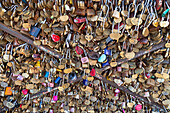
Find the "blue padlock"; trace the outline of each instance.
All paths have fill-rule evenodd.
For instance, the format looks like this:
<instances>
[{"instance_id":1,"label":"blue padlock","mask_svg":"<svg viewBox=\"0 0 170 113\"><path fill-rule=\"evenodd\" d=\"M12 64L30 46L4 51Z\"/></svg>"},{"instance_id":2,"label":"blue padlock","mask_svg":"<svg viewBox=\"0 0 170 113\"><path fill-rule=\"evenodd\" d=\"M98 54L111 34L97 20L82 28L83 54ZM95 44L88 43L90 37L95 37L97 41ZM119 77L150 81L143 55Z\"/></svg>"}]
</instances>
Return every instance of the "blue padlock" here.
<instances>
[{"instance_id":1,"label":"blue padlock","mask_svg":"<svg viewBox=\"0 0 170 113\"><path fill-rule=\"evenodd\" d=\"M106 47L104 50L104 54L109 55L111 55L111 49L108 50Z\"/></svg>"},{"instance_id":2,"label":"blue padlock","mask_svg":"<svg viewBox=\"0 0 170 113\"><path fill-rule=\"evenodd\" d=\"M98 62L104 62L106 60L106 56L107 55L103 54L99 57Z\"/></svg>"},{"instance_id":3,"label":"blue padlock","mask_svg":"<svg viewBox=\"0 0 170 113\"><path fill-rule=\"evenodd\" d=\"M26 5L27 3L27 1L26 0L22 0L22 3L23 1Z\"/></svg>"},{"instance_id":4,"label":"blue padlock","mask_svg":"<svg viewBox=\"0 0 170 113\"><path fill-rule=\"evenodd\" d=\"M109 36L106 40L106 44L108 44L113 41L113 38L112 40Z\"/></svg>"},{"instance_id":5,"label":"blue padlock","mask_svg":"<svg viewBox=\"0 0 170 113\"><path fill-rule=\"evenodd\" d=\"M88 84L88 80L87 79L83 79L83 83L86 87Z\"/></svg>"},{"instance_id":6,"label":"blue padlock","mask_svg":"<svg viewBox=\"0 0 170 113\"><path fill-rule=\"evenodd\" d=\"M61 78L59 77L57 77L57 79L55 81L56 85L57 84L60 82Z\"/></svg>"},{"instance_id":7,"label":"blue padlock","mask_svg":"<svg viewBox=\"0 0 170 113\"><path fill-rule=\"evenodd\" d=\"M32 26L30 31L29 34L35 37L38 37L39 33L40 35L41 29L35 26Z\"/></svg>"},{"instance_id":8,"label":"blue padlock","mask_svg":"<svg viewBox=\"0 0 170 113\"><path fill-rule=\"evenodd\" d=\"M109 62L108 58L106 63L102 63L102 67L104 67L110 65Z\"/></svg>"},{"instance_id":9,"label":"blue padlock","mask_svg":"<svg viewBox=\"0 0 170 113\"><path fill-rule=\"evenodd\" d=\"M49 74L50 73L46 71L45 76L43 77L48 78Z\"/></svg>"}]
</instances>

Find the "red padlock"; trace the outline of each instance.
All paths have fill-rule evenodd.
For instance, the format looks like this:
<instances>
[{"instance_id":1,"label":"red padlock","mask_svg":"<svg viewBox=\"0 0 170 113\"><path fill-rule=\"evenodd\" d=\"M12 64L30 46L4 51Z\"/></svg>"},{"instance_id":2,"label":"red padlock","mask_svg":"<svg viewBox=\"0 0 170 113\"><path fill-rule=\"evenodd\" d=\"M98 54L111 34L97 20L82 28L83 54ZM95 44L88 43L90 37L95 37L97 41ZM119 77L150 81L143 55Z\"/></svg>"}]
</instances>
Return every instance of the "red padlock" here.
<instances>
[{"instance_id":1,"label":"red padlock","mask_svg":"<svg viewBox=\"0 0 170 113\"><path fill-rule=\"evenodd\" d=\"M91 76L95 76L96 72L95 74L95 69L93 68L90 73Z\"/></svg>"},{"instance_id":2,"label":"red padlock","mask_svg":"<svg viewBox=\"0 0 170 113\"><path fill-rule=\"evenodd\" d=\"M81 23L86 21L86 18L75 18L74 21L76 23Z\"/></svg>"},{"instance_id":3,"label":"red padlock","mask_svg":"<svg viewBox=\"0 0 170 113\"><path fill-rule=\"evenodd\" d=\"M60 36L53 34L52 33L51 37L54 42L58 42L60 40Z\"/></svg>"},{"instance_id":4,"label":"red padlock","mask_svg":"<svg viewBox=\"0 0 170 113\"><path fill-rule=\"evenodd\" d=\"M78 55L82 55L84 53L83 49L78 46L75 47L76 52Z\"/></svg>"},{"instance_id":5,"label":"red padlock","mask_svg":"<svg viewBox=\"0 0 170 113\"><path fill-rule=\"evenodd\" d=\"M28 89L24 89L23 91L22 89L22 93L25 95L27 95L28 91Z\"/></svg>"},{"instance_id":6,"label":"red padlock","mask_svg":"<svg viewBox=\"0 0 170 113\"><path fill-rule=\"evenodd\" d=\"M147 73L144 75L148 78L150 78L152 76L148 73Z\"/></svg>"},{"instance_id":7,"label":"red padlock","mask_svg":"<svg viewBox=\"0 0 170 113\"><path fill-rule=\"evenodd\" d=\"M160 10L160 9L162 6L162 0L156 0L156 10Z\"/></svg>"},{"instance_id":8,"label":"red padlock","mask_svg":"<svg viewBox=\"0 0 170 113\"><path fill-rule=\"evenodd\" d=\"M22 104L20 104L20 108L22 108Z\"/></svg>"}]
</instances>

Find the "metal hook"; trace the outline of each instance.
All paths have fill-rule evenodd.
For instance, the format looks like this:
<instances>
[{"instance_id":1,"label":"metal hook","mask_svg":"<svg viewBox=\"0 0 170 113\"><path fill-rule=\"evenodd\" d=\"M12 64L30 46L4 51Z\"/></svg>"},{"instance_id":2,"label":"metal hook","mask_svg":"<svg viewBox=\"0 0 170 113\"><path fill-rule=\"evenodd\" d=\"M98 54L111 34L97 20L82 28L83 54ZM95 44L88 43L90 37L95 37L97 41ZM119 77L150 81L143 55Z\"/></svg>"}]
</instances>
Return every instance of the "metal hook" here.
<instances>
[{"instance_id":1,"label":"metal hook","mask_svg":"<svg viewBox=\"0 0 170 113\"><path fill-rule=\"evenodd\" d=\"M133 4L134 3L131 3L128 8L128 19L130 14L130 9Z\"/></svg>"},{"instance_id":2,"label":"metal hook","mask_svg":"<svg viewBox=\"0 0 170 113\"><path fill-rule=\"evenodd\" d=\"M136 17L137 12L138 8L141 4L140 2L137 6L135 4L136 8L135 6L135 12L134 17Z\"/></svg>"}]
</instances>

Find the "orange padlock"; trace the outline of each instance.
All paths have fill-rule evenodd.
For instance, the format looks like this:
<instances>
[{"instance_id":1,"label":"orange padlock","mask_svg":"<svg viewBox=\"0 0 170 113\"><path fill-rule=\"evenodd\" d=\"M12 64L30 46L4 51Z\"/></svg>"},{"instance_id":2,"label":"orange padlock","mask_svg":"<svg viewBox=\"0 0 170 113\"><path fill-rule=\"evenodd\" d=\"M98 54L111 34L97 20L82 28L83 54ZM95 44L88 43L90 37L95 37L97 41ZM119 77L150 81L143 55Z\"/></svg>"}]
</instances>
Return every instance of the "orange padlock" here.
<instances>
[{"instance_id":1,"label":"orange padlock","mask_svg":"<svg viewBox=\"0 0 170 113\"><path fill-rule=\"evenodd\" d=\"M11 87L6 87L5 94L6 95L12 95Z\"/></svg>"}]
</instances>

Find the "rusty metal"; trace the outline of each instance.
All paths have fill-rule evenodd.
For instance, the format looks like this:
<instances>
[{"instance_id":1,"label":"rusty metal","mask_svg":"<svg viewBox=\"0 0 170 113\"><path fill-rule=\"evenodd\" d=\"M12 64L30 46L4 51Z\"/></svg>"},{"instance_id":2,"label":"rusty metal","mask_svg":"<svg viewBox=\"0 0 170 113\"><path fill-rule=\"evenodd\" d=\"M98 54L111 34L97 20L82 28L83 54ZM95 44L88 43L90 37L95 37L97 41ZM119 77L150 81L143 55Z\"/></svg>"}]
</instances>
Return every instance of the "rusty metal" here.
<instances>
[{"instance_id":1,"label":"rusty metal","mask_svg":"<svg viewBox=\"0 0 170 113\"><path fill-rule=\"evenodd\" d=\"M34 94L30 96L30 99L33 99L41 96L56 90L59 88L57 87L54 88L49 91L47 89L40 91L39 92ZM82 76L78 78L75 80L69 81L70 84L76 83L77 82L81 80L82 80L83 74Z\"/></svg>"},{"instance_id":2,"label":"rusty metal","mask_svg":"<svg viewBox=\"0 0 170 113\"><path fill-rule=\"evenodd\" d=\"M61 55L54 50L51 49L47 47L41 45L37 46L39 45L34 45L33 42L34 41L30 38L21 34L21 33L9 27L8 27L2 23L0 21L0 29L16 37L29 44L36 47L37 48L46 52L46 53L50 53L48 54L52 55L57 58L61 58Z\"/></svg>"},{"instance_id":3,"label":"rusty metal","mask_svg":"<svg viewBox=\"0 0 170 113\"><path fill-rule=\"evenodd\" d=\"M142 56L146 54L154 51L164 47L166 42L161 42L161 43L154 45L151 49L147 50L141 50L137 53L136 53L135 57L131 59L126 59L128 58L124 59L121 59L117 60L117 64L120 65L121 64L129 61L137 58Z\"/></svg>"},{"instance_id":4,"label":"rusty metal","mask_svg":"<svg viewBox=\"0 0 170 113\"><path fill-rule=\"evenodd\" d=\"M131 59L126 59L128 58L122 59L118 59L117 61L117 65L120 65L131 60L138 58L148 53L150 53L164 47L166 42L161 42L161 43L154 45L151 49L145 50L141 50L137 53L134 55L136 56ZM102 68L102 72L103 71L113 68L111 66L107 66L107 67Z\"/></svg>"},{"instance_id":5,"label":"rusty metal","mask_svg":"<svg viewBox=\"0 0 170 113\"><path fill-rule=\"evenodd\" d=\"M107 83L112 86L117 88L126 93L133 96L134 97L144 102L146 103L144 104L147 104L151 106L155 107L164 111L164 110L163 106L162 106L155 102L151 101L152 102L148 101L148 99L147 98L140 96L140 95L133 92L122 86L118 86L114 81L110 81L108 80L104 77L100 75L96 75L95 77L106 83Z\"/></svg>"}]
</instances>

